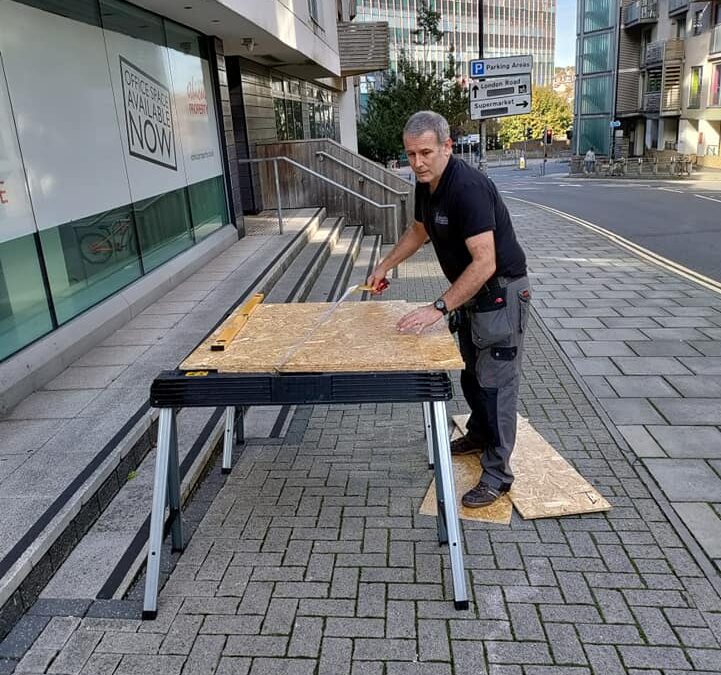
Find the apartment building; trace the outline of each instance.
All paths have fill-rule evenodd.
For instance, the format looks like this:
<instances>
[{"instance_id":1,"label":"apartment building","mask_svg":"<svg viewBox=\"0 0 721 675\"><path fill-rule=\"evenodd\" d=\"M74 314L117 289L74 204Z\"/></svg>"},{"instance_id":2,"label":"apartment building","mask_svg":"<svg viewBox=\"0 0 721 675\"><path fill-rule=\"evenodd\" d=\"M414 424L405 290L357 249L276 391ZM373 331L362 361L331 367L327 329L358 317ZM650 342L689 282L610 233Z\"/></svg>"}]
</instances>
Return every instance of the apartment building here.
<instances>
[{"instance_id":1,"label":"apartment building","mask_svg":"<svg viewBox=\"0 0 721 675\"><path fill-rule=\"evenodd\" d=\"M435 66L438 71L442 69L448 50L452 45L461 77L469 78L468 61L478 58L479 8L483 7L484 25L484 56L491 57L518 54L532 54L534 58L533 81L538 86L552 86L554 71L555 29L556 0L425 0L427 5L441 14L441 28L445 36L437 43L417 29L417 13L424 0L358 0L357 21L388 21L389 27L391 69L396 70L399 58L402 52L421 70Z\"/></svg>"},{"instance_id":2,"label":"apartment building","mask_svg":"<svg viewBox=\"0 0 721 675\"><path fill-rule=\"evenodd\" d=\"M113 321L120 321L131 300L156 291L203 256L221 251L243 234L243 213L259 209L252 190L252 176L236 159L253 156L257 142L327 136L355 148L354 75L387 66L387 33L383 25L355 27L353 0L138 0L132 3L121 0L0 0L0 364L2 377L34 368L42 348L48 359L95 330L112 330ZM26 361L23 350L35 343L34 362Z\"/></svg>"},{"instance_id":3,"label":"apartment building","mask_svg":"<svg viewBox=\"0 0 721 675\"><path fill-rule=\"evenodd\" d=\"M693 2L680 0L580 0L578 10L577 94L575 103L576 137L576 152L583 153L591 145L604 154L614 150L616 154L642 156L652 150L676 150L682 153L697 155L699 165L718 165L721 107L719 89L721 85L721 1Z\"/></svg>"}]
</instances>

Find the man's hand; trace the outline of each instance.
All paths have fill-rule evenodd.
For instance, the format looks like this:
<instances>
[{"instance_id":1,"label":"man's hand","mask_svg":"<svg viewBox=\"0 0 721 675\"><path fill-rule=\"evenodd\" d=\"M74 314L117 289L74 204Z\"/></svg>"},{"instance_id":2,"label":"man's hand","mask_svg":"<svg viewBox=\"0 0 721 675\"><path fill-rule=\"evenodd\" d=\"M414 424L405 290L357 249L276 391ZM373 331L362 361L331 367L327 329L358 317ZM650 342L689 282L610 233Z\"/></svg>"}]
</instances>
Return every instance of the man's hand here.
<instances>
[{"instance_id":1,"label":"man's hand","mask_svg":"<svg viewBox=\"0 0 721 675\"><path fill-rule=\"evenodd\" d=\"M402 333L409 333L411 332L419 334L426 328L431 326L443 317L443 313L432 305L427 305L411 312L402 317L397 325L397 330Z\"/></svg>"},{"instance_id":2,"label":"man's hand","mask_svg":"<svg viewBox=\"0 0 721 675\"><path fill-rule=\"evenodd\" d=\"M385 279L389 270L385 268L382 264L379 264L367 279L367 285L373 288L372 294L381 293L381 290L376 290L383 279Z\"/></svg>"}]
</instances>

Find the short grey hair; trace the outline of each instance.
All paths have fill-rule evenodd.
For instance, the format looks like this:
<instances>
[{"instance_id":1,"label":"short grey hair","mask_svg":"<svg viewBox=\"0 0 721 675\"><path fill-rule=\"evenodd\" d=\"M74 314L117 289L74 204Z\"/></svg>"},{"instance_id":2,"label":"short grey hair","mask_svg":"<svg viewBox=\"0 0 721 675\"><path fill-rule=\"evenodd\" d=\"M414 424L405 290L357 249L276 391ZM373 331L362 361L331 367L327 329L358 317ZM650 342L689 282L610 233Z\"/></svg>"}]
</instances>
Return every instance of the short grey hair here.
<instances>
[{"instance_id":1,"label":"short grey hair","mask_svg":"<svg viewBox=\"0 0 721 675\"><path fill-rule=\"evenodd\" d=\"M428 131L434 132L440 145L450 138L450 129L447 120L441 115L435 112L426 110L414 113L408 120L403 131L403 135L417 137Z\"/></svg>"}]
</instances>

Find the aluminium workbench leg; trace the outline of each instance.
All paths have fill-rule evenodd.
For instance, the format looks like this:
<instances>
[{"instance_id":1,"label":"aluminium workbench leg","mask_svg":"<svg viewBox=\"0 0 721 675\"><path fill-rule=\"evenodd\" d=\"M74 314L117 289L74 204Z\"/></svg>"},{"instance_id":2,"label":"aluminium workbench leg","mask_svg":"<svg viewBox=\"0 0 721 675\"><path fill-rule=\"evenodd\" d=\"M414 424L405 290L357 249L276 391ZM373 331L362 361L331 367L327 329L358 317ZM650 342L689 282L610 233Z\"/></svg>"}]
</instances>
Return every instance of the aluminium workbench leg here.
<instances>
[{"instance_id":1,"label":"aluminium workbench leg","mask_svg":"<svg viewBox=\"0 0 721 675\"><path fill-rule=\"evenodd\" d=\"M233 406L227 406L225 409L225 424L224 441L222 465L221 473L225 474L230 473L232 466L232 452L234 444L235 418L237 409Z\"/></svg>"},{"instance_id":2,"label":"aluminium workbench leg","mask_svg":"<svg viewBox=\"0 0 721 675\"><path fill-rule=\"evenodd\" d=\"M448 544L448 537L446 522L445 499L443 489L444 482L440 463L435 460L432 464L434 469L437 512L436 522L439 545ZM430 411L432 405L428 402L429 414L429 422L430 428L428 433L430 440L430 449L435 457L437 445L436 422L436 417Z\"/></svg>"},{"instance_id":3,"label":"aluminium workbench leg","mask_svg":"<svg viewBox=\"0 0 721 675\"><path fill-rule=\"evenodd\" d=\"M181 490L177 439L176 416L174 412L171 419L170 444L170 449L168 459L168 485L167 494L171 527L171 534L172 550L175 552L184 550L181 504Z\"/></svg>"},{"instance_id":4,"label":"aluminium workbench leg","mask_svg":"<svg viewBox=\"0 0 721 675\"><path fill-rule=\"evenodd\" d=\"M431 423L431 404L428 402L423 402L424 429L427 446L429 468L434 468L433 433Z\"/></svg>"},{"instance_id":5,"label":"aluminium workbench leg","mask_svg":"<svg viewBox=\"0 0 721 675\"><path fill-rule=\"evenodd\" d=\"M460 538L460 526L455 498L455 491L445 401L434 401L432 405L432 415L436 441L435 448L435 461L440 467L440 472L442 477L443 505L445 516L445 523L447 530L456 609L468 609L468 599L462 550Z\"/></svg>"},{"instance_id":6,"label":"aluminium workbench leg","mask_svg":"<svg viewBox=\"0 0 721 675\"><path fill-rule=\"evenodd\" d=\"M160 559L162 547L166 499L168 492L169 468L171 452L176 455L174 461L177 465L177 448L175 426L175 410L171 408L161 408L159 415L153 494L148 551L144 604L142 615L143 619L154 619L157 614L157 602L160 568ZM179 484L173 487L175 494L180 494L180 488ZM173 471L173 482L178 474Z\"/></svg>"}]
</instances>

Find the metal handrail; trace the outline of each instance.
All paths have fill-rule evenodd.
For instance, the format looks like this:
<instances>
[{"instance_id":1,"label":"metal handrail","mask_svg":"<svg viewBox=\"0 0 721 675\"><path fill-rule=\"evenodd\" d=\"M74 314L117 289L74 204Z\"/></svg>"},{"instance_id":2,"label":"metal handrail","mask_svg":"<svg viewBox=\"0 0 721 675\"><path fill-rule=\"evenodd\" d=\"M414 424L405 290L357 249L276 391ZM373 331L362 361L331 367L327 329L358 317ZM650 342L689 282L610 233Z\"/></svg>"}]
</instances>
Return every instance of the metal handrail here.
<instances>
[{"instance_id":1,"label":"metal handrail","mask_svg":"<svg viewBox=\"0 0 721 675\"><path fill-rule=\"evenodd\" d=\"M388 191L403 198L409 194L410 190L403 191L399 191L372 177L355 167L324 151L316 151L316 156L326 157L332 160L338 164L352 171L367 180L386 189Z\"/></svg>"},{"instance_id":2,"label":"metal handrail","mask_svg":"<svg viewBox=\"0 0 721 675\"><path fill-rule=\"evenodd\" d=\"M273 161L277 203L278 221L280 234L283 234L282 209L281 205L280 184L278 170L278 160L282 160L314 176L331 185L332 185L377 208L393 210L393 217L395 241L399 241L399 233L397 211L397 204L380 204L329 178L290 158L285 156L278 156L276 157L237 159L238 163L260 163L269 161Z\"/></svg>"}]
</instances>

